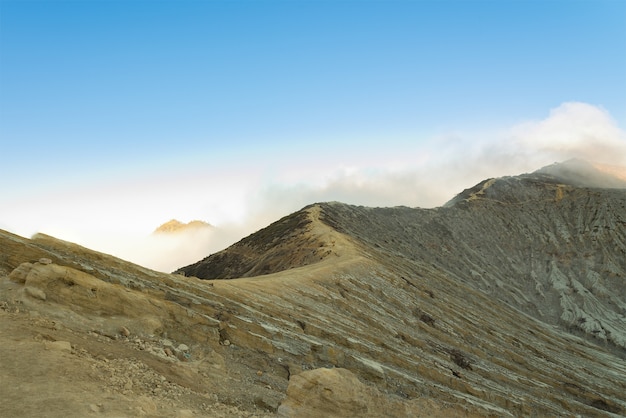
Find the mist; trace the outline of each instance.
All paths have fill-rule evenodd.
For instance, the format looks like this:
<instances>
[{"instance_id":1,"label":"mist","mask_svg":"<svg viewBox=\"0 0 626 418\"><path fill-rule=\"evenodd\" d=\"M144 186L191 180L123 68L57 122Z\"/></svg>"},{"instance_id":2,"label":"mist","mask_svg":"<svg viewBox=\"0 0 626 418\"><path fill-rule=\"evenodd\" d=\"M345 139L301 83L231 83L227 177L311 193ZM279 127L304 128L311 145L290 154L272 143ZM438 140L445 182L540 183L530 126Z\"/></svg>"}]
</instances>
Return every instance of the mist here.
<instances>
[{"instance_id":1,"label":"mist","mask_svg":"<svg viewBox=\"0 0 626 418\"><path fill-rule=\"evenodd\" d=\"M414 154L419 157L419 162L413 163L409 160L394 162L393 166L368 166L337 169L322 181L308 182L304 179L299 179L292 184L276 183L267 184L246 203L254 217L266 218L263 213L288 213L310 203L322 201L335 201L368 206L402 206L430 208L440 206L465 189L474 185L487 178L514 175L535 171L547 165L572 159L581 159L606 165L626 166L626 135L615 123L606 110L584 103L573 102L564 104L552 110L546 119L535 121L524 121L500 132L481 134L470 133L445 135L431 140Z\"/></svg>"},{"instance_id":2,"label":"mist","mask_svg":"<svg viewBox=\"0 0 626 418\"><path fill-rule=\"evenodd\" d=\"M526 173L554 163L576 158L617 166L626 166L626 136L604 109L584 103L570 102L553 109L544 120L524 121L500 132L485 134L449 134L434 139L407 154L420 161L395 158L392 163L382 160L377 166L368 162L362 165L340 166L331 171L327 165L318 170L301 171L293 176L282 175L279 180L268 180L249 189L243 201L245 213L239 222L225 223L204 236L183 236L160 241L149 237L158 257L141 256L145 265L168 271L199 260L223 248L289 214L315 202L334 201L367 206L402 206L429 208L440 206L465 189L487 178Z\"/></svg>"},{"instance_id":3,"label":"mist","mask_svg":"<svg viewBox=\"0 0 626 418\"><path fill-rule=\"evenodd\" d=\"M569 102L552 109L544 119L522 121L512 126L485 132L451 132L428 139L420 138L399 143L392 140L369 141L361 148L342 148L340 142L332 153L317 149L313 142L307 152L291 152L272 157L275 152L232 168L226 164L214 168L153 175L78 190L50 191L4 207L2 219L7 230L24 236L42 232L161 271L169 272L197 261L234 243L246 236L295 211L315 202L334 201L367 206L403 206L429 208L440 206L462 191L487 178L526 173L554 163L576 158L613 166L614 173L625 173L614 166L626 166L626 136L605 109L585 103ZM173 235L152 233L157 226L172 218L185 222L196 218L216 226L210 230L190 231Z\"/></svg>"}]
</instances>

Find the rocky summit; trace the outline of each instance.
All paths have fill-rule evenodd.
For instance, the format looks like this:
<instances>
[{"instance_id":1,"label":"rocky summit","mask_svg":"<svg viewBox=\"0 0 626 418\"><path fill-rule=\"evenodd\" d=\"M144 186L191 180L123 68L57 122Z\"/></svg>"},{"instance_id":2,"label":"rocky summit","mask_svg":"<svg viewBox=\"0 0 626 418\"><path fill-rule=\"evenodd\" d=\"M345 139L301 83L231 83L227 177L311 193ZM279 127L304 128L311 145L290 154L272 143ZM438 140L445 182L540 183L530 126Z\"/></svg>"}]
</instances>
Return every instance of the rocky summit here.
<instances>
[{"instance_id":1,"label":"rocky summit","mask_svg":"<svg viewBox=\"0 0 626 418\"><path fill-rule=\"evenodd\" d=\"M209 223L202 221L198 220L194 220L187 223L181 222L175 219L172 219L156 228L153 234L175 234L183 232L192 231L211 229L212 227Z\"/></svg>"},{"instance_id":2,"label":"rocky summit","mask_svg":"<svg viewBox=\"0 0 626 418\"><path fill-rule=\"evenodd\" d=\"M624 416L626 405L626 182L597 166L573 160L519 176L490 179L460 193L443 207L432 209L358 207L335 202L309 205L226 249L171 274L159 273L43 234L27 239L0 231L0 331L4 341L0 348L0 416L172 416L389 417Z\"/></svg>"}]
</instances>

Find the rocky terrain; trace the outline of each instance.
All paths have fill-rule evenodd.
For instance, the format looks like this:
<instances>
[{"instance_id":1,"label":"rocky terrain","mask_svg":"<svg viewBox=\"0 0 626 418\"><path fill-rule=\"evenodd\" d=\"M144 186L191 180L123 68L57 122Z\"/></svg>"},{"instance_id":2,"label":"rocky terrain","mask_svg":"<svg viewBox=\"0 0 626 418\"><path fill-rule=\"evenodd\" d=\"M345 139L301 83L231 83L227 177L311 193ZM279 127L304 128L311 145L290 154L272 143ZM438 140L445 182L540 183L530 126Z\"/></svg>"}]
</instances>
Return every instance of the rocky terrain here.
<instances>
[{"instance_id":1,"label":"rocky terrain","mask_svg":"<svg viewBox=\"0 0 626 418\"><path fill-rule=\"evenodd\" d=\"M613 175L576 161L520 176L485 180L437 209L355 207L339 203L316 203L280 220L223 251L168 276L41 234L30 240L0 232L0 330L3 340L0 373L0 416L196 416L369 417L566 416L623 416L626 412L626 289L626 185Z\"/></svg>"}]
</instances>

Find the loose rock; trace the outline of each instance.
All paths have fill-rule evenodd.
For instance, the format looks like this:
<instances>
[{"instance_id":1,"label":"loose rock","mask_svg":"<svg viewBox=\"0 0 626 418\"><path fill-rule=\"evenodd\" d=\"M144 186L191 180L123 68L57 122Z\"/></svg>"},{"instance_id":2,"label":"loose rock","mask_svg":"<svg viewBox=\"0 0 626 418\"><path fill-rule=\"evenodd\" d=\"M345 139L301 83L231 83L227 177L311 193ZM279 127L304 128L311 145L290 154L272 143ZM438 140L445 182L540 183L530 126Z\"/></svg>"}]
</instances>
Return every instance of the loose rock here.
<instances>
[{"instance_id":1,"label":"loose rock","mask_svg":"<svg viewBox=\"0 0 626 418\"><path fill-rule=\"evenodd\" d=\"M30 297L44 301L48 298L47 297L46 293L42 290L41 289L28 286L24 287L24 292Z\"/></svg>"},{"instance_id":2,"label":"loose rock","mask_svg":"<svg viewBox=\"0 0 626 418\"><path fill-rule=\"evenodd\" d=\"M64 352L71 353L72 351L71 343L67 341L50 341L45 343L46 349L50 350L54 350Z\"/></svg>"}]
</instances>

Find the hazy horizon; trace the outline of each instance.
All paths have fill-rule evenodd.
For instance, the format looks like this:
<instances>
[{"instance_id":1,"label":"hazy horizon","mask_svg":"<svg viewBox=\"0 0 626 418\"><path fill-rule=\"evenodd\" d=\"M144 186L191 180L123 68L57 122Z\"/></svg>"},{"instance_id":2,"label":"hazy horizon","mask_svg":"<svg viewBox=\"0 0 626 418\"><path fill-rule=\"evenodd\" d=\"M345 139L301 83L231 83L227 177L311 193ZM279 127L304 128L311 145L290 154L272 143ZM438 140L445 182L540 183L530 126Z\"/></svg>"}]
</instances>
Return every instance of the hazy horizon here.
<instances>
[{"instance_id":1,"label":"hazy horizon","mask_svg":"<svg viewBox=\"0 0 626 418\"><path fill-rule=\"evenodd\" d=\"M240 2L138 2L0 1L0 130L4 175L0 177L0 228L25 236L41 232L165 271L188 264L234 242L285 215L314 202L335 200L359 205L429 207L440 206L456 194L486 178L530 172L557 161L578 158L626 166L626 3L607 0L592 2L282 2L278 1ZM189 240L150 237L153 230L173 217L185 223L198 218L218 227L216 232Z\"/></svg>"}]
</instances>

